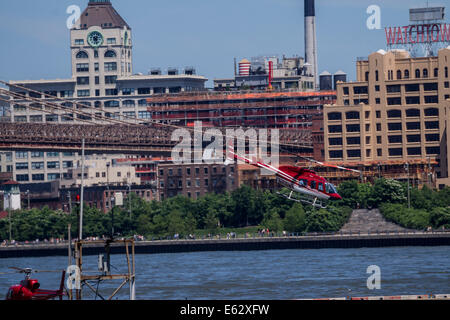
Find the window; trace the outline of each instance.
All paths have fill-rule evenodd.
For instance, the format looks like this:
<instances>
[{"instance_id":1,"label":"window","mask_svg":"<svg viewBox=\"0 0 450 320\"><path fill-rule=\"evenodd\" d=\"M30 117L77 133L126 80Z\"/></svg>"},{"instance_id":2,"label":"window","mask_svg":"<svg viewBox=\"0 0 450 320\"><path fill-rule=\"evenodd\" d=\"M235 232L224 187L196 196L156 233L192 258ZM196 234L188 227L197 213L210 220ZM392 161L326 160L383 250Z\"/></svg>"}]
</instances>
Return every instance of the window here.
<instances>
[{"instance_id":1,"label":"window","mask_svg":"<svg viewBox=\"0 0 450 320\"><path fill-rule=\"evenodd\" d=\"M438 83L425 83L424 86L424 91L434 91L438 90Z\"/></svg>"},{"instance_id":2,"label":"window","mask_svg":"<svg viewBox=\"0 0 450 320\"><path fill-rule=\"evenodd\" d=\"M417 155L421 155L422 153L422 151L420 147L413 147L411 148L407 148L407 151L408 155L413 156Z\"/></svg>"},{"instance_id":3,"label":"window","mask_svg":"<svg viewBox=\"0 0 450 320\"><path fill-rule=\"evenodd\" d=\"M415 78L420 78L420 71L421 70L417 69L415 71Z\"/></svg>"},{"instance_id":4,"label":"window","mask_svg":"<svg viewBox=\"0 0 450 320\"><path fill-rule=\"evenodd\" d=\"M426 141L429 142L436 142L440 141L440 135L438 134L426 134L425 137L426 137Z\"/></svg>"},{"instance_id":5,"label":"window","mask_svg":"<svg viewBox=\"0 0 450 320\"><path fill-rule=\"evenodd\" d=\"M95 76L95 84L98 85L100 84L100 77L99 76Z\"/></svg>"},{"instance_id":6,"label":"window","mask_svg":"<svg viewBox=\"0 0 450 320\"><path fill-rule=\"evenodd\" d=\"M421 123L419 122L407 122L406 125L407 130L420 130L421 126Z\"/></svg>"},{"instance_id":7,"label":"window","mask_svg":"<svg viewBox=\"0 0 450 320\"><path fill-rule=\"evenodd\" d=\"M115 58L117 56L115 52L116 51L111 50L107 50L109 51L106 51L104 57L107 58Z\"/></svg>"},{"instance_id":8,"label":"window","mask_svg":"<svg viewBox=\"0 0 450 320\"><path fill-rule=\"evenodd\" d=\"M32 170L42 170L46 167L45 166L44 162L33 162L32 165Z\"/></svg>"},{"instance_id":9,"label":"window","mask_svg":"<svg viewBox=\"0 0 450 320\"><path fill-rule=\"evenodd\" d=\"M87 63L80 63L82 64L77 64L76 67L76 71L79 72L89 72L89 64Z\"/></svg>"},{"instance_id":10,"label":"window","mask_svg":"<svg viewBox=\"0 0 450 320\"><path fill-rule=\"evenodd\" d=\"M380 86L378 85L375 86L375 91L378 92L380 91Z\"/></svg>"},{"instance_id":11,"label":"window","mask_svg":"<svg viewBox=\"0 0 450 320\"><path fill-rule=\"evenodd\" d=\"M138 88L138 94L141 95L146 95L150 94L151 90L150 88Z\"/></svg>"},{"instance_id":12,"label":"window","mask_svg":"<svg viewBox=\"0 0 450 320\"><path fill-rule=\"evenodd\" d=\"M346 119L360 119L360 113L356 111L351 111L346 113Z\"/></svg>"},{"instance_id":13,"label":"window","mask_svg":"<svg viewBox=\"0 0 450 320\"><path fill-rule=\"evenodd\" d=\"M77 84L80 85L89 85L89 77L77 77Z\"/></svg>"},{"instance_id":14,"label":"window","mask_svg":"<svg viewBox=\"0 0 450 320\"><path fill-rule=\"evenodd\" d=\"M377 156L380 157L382 156L382 149L377 149Z\"/></svg>"},{"instance_id":15,"label":"window","mask_svg":"<svg viewBox=\"0 0 450 320\"><path fill-rule=\"evenodd\" d=\"M419 84L409 84L405 85L405 91L408 92L416 92L420 91L420 87Z\"/></svg>"},{"instance_id":16,"label":"window","mask_svg":"<svg viewBox=\"0 0 450 320\"><path fill-rule=\"evenodd\" d=\"M395 135L393 136L388 136L388 139L389 143L402 143L402 136L400 135Z\"/></svg>"},{"instance_id":17,"label":"window","mask_svg":"<svg viewBox=\"0 0 450 320\"><path fill-rule=\"evenodd\" d=\"M104 104L105 108L108 108L119 107L120 104L119 101L112 100L114 101L106 101Z\"/></svg>"},{"instance_id":18,"label":"window","mask_svg":"<svg viewBox=\"0 0 450 320\"><path fill-rule=\"evenodd\" d=\"M438 100L438 96L425 96L425 103L428 104L437 104L439 99Z\"/></svg>"},{"instance_id":19,"label":"window","mask_svg":"<svg viewBox=\"0 0 450 320\"><path fill-rule=\"evenodd\" d=\"M60 163L57 161L53 161L55 162L47 162L47 168L50 169L59 169L60 167Z\"/></svg>"},{"instance_id":20,"label":"window","mask_svg":"<svg viewBox=\"0 0 450 320\"><path fill-rule=\"evenodd\" d=\"M390 118L401 118L401 110L391 110L387 111L387 117Z\"/></svg>"},{"instance_id":21,"label":"window","mask_svg":"<svg viewBox=\"0 0 450 320\"><path fill-rule=\"evenodd\" d=\"M49 173L47 176L48 180L53 181L51 180L56 180L60 179L60 174L58 173Z\"/></svg>"},{"instance_id":22,"label":"window","mask_svg":"<svg viewBox=\"0 0 450 320\"><path fill-rule=\"evenodd\" d=\"M97 73L99 70L99 63L95 63L94 65L94 69Z\"/></svg>"},{"instance_id":23,"label":"window","mask_svg":"<svg viewBox=\"0 0 450 320\"><path fill-rule=\"evenodd\" d=\"M402 129L402 123L388 123L388 130L391 131L401 131Z\"/></svg>"},{"instance_id":24,"label":"window","mask_svg":"<svg viewBox=\"0 0 450 320\"><path fill-rule=\"evenodd\" d=\"M347 132L360 132L360 125L358 124L351 124L346 126Z\"/></svg>"},{"instance_id":25,"label":"window","mask_svg":"<svg viewBox=\"0 0 450 320\"><path fill-rule=\"evenodd\" d=\"M374 80L379 81L379 72L377 69L375 72L375 77L376 79Z\"/></svg>"},{"instance_id":26,"label":"window","mask_svg":"<svg viewBox=\"0 0 450 320\"><path fill-rule=\"evenodd\" d=\"M381 136L377 136L377 144L382 144L382 137Z\"/></svg>"},{"instance_id":27,"label":"window","mask_svg":"<svg viewBox=\"0 0 450 320\"><path fill-rule=\"evenodd\" d=\"M420 96L411 97L407 96L406 99L406 104L410 105L413 104L420 104Z\"/></svg>"},{"instance_id":28,"label":"window","mask_svg":"<svg viewBox=\"0 0 450 320\"><path fill-rule=\"evenodd\" d=\"M334 159L338 159L343 158L343 151L341 150L333 150L329 151L329 157Z\"/></svg>"},{"instance_id":29,"label":"window","mask_svg":"<svg viewBox=\"0 0 450 320\"><path fill-rule=\"evenodd\" d=\"M387 89L387 93L396 93L401 92L401 86L399 85L389 85L385 88Z\"/></svg>"},{"instance_id":30,"label":"window","mask_svg":"<svg viewBox=\"0 0 450 320\"><path fill-rule=\"evenodd\" d=\"M135 91L135 89L133 88L123 88L122 91L122 95L134 95Z\"/></svg>"},{"instance_id":31,"label":"window","mask_svg":"<svg viewBox=\"0 0 450 320\"><path fill-rule=\"evenodd\" d=\"M428 129L439 129L439 121L429 121L425 122L425 128Z\"/></svg>"},{"instance_id":32,"label":"window","mask_svg":"<svg viewBox=\"0 0 450 320\"><path fill-rule=\"evenodd\" d=\"M60 91L60 95L62 98L67 97L73 97L74 93L74 91L72 90L66 90L64 91Z\"/></svg>"},{"instance_id":33,"label":"window","mask_svg":"<svg viewBox=\"0 0 450 320\"><path fill-rule=\"evenodd\" d=\"M365 119L369 119L370 117L370 111L365 111Z\"/></svg>"},{"instance_id":34,"label":"window","mask_svg":"<svg viewBox=\"0 0 450 320\"><path fill-rule=\"evenodd\" d=\"M445 78L448 78L448 67L445 67L444 71L445 70L445 72L444 72L445 74Z\"/></svg>"},{"instance_id":35,"label":"window","mask_svg":"<svg viewBox=\"0 0 450 320\"><path fill-rule=\"evenodd\" d=\"M75 39L75 45L84 45L84 39Z\"/></svg>"},{"instance_id":36,"label":"window","mask_svg":"<svg viewBox=\"0 0 450 320\"><path fill-rule=\"evenodd\" d=\"M86 97L90 96L90 90L78 90L77 93L78 97Z\"/></svg>"},{"instance_id":37,"label":"window","mask_svg":"<svg viewBox=\"0 0 450 320\"><path fill-rule=\"evenodd\" d=\"M437 69L436 67L434 70L434 77L438 77L439 71L438 67Z\"/></svg>"},{"instance_id":38,"label":"window","mask_svg":"<svg viewBox=\"0 0 450 320\"><path fill-rule=\"evenodd\" d=\"M381 111L377 110L376 113L376 118L379 118L377 119L381 118Z\"/></svg>"},{"instance_id":39,"label":"window","mask_svg":"<svg viewBox=\"0 0 450 320\"><path fill-rule=\"evenodd\" d=\"M407 135L407 142L410 143L420 143L421 141L421 135Z\"/></svg>"},{"instance_id":40,"label":"window","mask_svg":"<svg viewBox=\"0 0 450 320\"><path fill-rule=\"evenodd\" d=\"M105 89L105 95L110 96L117 96L118 94L118 89ZM106 107L106 102L105 105Z\"/></svg>"},{"instance_id":41,"label":"window","mask_svg":"<svg viewBox=\"0 0 450 320\"><path fill-rule=\"evenodd\" d=\"M123 107L134 107L135 105L135 101L131 100L126 100L122 102Z\"/></svg>"},{"instance_id":42,"label":"window","mask_svg":"<svg viewBox=\"0 0 450 320\"><path fill-rule=\"evenodd\" d=\"M45 179L45 175L43 174L33 174L32 177L32 181L44 181Z\"/></svg>"},{"instance_id":43,"label":"window","mask_svg":"<svg viewBox=\"0 0 450 320\"><path fill-rule=\"evenodd\" d=\"M332 121L333 120L341 120L342 118L342 114L338 112L333 112L328 114L328 120Z\"/></svg>"},{"instance_id":44,"label":"window","mask_svg":"<svg viewBox=\"0 0 450 320\"><path fill-rule=\"evenodd\" d=\"M116 44L116 38L107 38L107 44Z\"/></svg>"},{"instance_id":45,"label":"window","mask_svg":"<svg viewBox=\"0 0 450 320\"><path fill-rule=\"evenodd\" d=\"M420 110L418 109L409 109L407 110L406 111L406 116L409 117L420 117Z\"/></svg>"},{"instance_id":46,"label":"window","mask_svg":"<svg viewBox=\"0 0 450 320\"><path fill-rule=\"evenodd\" d=\"M440 147L426 147L426 151L427 155L439 155L440 153Z\"/></svg>"},{"instance_id":47,"label":"window","mask_svg":"<svg viewBox=\"0 0 450 320\"><path fill-rule=\"evenodd\" d=\"M76 58L79 59L88 59L88 55L85 51L81 51L77 53Z\"/></svg>"},{"instance_id":48,"label":"window","mask_svg":"<svg viewBox=\"0 0 450 320\"><path fill-rule=\"evenodd\" d=\"M47 155L47 157L59 157L59 152L48 152Z\"/></svg>"},{"instance_id":49,"label":"window","mask_svg":"<svg viewBox=\"0 0 450 320\"><path fill-rule=\"evenodd\" d=\"M117 63L115 62L106 62L105 65L105 70L106 72L113 71L117 71Z\"/></svg>"},{"instance_id":50,"label":"window","mask_svg":"<svg viewBox=\"0 0 450 320\"><path fill-rule=\"evenodd\" d=\"M377 131L381 131L381 123L377 123L376 125L376 129Z\"/></svg>"},{"instance_id":51,"label":"window","mask_svg":"<svg viewBox=\"0 0 450 320\"><path fill-rule=\"evenodd\" d=\"M19 151L17 152L16 153L16 159L28 159L28 152Z\"/></svg>"},{"instance_id":52,"label":"window","mask_svg":"<svg viewBox=\"0 0 450 320\"><path fill-rule=\"evenodd\" d=\"M31 157L34 158L40 158L44 157L44 152L31 152Z\"/></svg>"},{"instance_id":53,"label":"window","mask_svg":"<svg viewBox=\"0 0 450 320\"><path fill-rule=\"evenodd\" d=\"M16 163L16 170L28 170L28 166L29 167L27 162L25 163Z\"/></svg>"},{"instance_id":54,"label":"window","mask_svg":"<svg viewBox=\"0 0 450 320\"><path fill-rule=\"evenodd\" d=\"M402 156L403 154L403 149L401 148L390 148L389 151L389 156Z\"/></svg>"},{"instance_id":55,"label":"window","mask_svg":"<svg viewBox=\"0 0 450 320\"><path fill-rule=\"evenodd\" d=\"M423 78L428 78L428 69L424 68L426 69L423 69Z\"/></svg>"},{"instance_id":56,"label":"window","mask_svg":"<svg viewBox=\"0 0 450 320\"><path fill-rule=\"evenodd\" d=\"M342 145L343 140L341 139L343 138L329 138L329 145Z\"/></svg>"},{"instance_id":57,"label":"window","mask_svg":"<svg viewBox=\"0 0 450 320\"><path fill-rule=\"evenodd\" d=\"M425 109L425 115L426 117L439 116L439 109L435 108L427 108L429 109Z\"/></svg>"},{"instance_id":58,"label":"window","mask_svg":"<svg viewBox=\"0 0 450 320\"><path fill-rule=\"evenodd\" d=\"M360 137L347 137L347 144L350 145L357 145L361 144L361 140Z\"/></svg>"},{"instance_id":59,"label":"window","mask_svg":"<svg viewBox=\"0 0 450 320\"><path fill-rule=\"evenodd\" d=\"M366 86L356 86L352 89L354 89L354 94L367 94L368 92L368 87Z\"/></svg>"},{"instance_id":60,"label":"window","mask_svg":"<svg viewBox=\"0 0 450 320\"><path fill-rule=\"evenodd\" d=\"M151 113L147 111L139 111L138 116L139 119L151 119Z\"/></svg>"},{"instance_id":61,"label":"window","mask_svg":"<svg viewBox=\"0 0 450 320\"><path fill-rule=\"evenodd\" d=\"M142 99L138 101L138 105L141 106L147 106L148 104L147 105L147 100L143 99Z\"/></svg>"},{"instance_id":62,"label":"window","mask_svg":"<svg viewBox=\"0 0 450 320\"><path fill-rule=\"evenodd\" d=\"M370 124L365 124L365 131L370 131Z\"/></svg>"},{"instance_id":63,"label":"window","mask_svg":"<svg viewBox=\"0 0 450 320\"><path fill-rule=\"evenodd\" d=\"M73 161L63 161L63 167L64 169L73 168Z\"/></svg>"},{"instance_id":64,"label":"window","mask_svg":"<svg viewBox=\"0 0 450 320\"><path fill-rule=\"evenodd\" d=\"M350 158L360 158L361 156L361 150L359 149L355 150L347 150L347 156Z\"/></svg>"},{"instance_id":65,"label":"window","mask_svg":"<svg viewBox=\"0 0 450 320\"><path fill-rule=\"evenodd\" d=\"M34 115L30 116L30 122L42 122L43 120L42 115Z\"/></svg>"},{"instance_id":66,"label":"window","mask_svg":"<svg viewBox=\"0 0 450 320\"><path fill-rule=\"evenodd\" d=\"M19 182L28 182L29 180L29 175L27 174L21 174L19 175L20 174L16 175L16 180Z\"/></svg>"},{"instance_id":67,"label":"window","mask_svg":"<svg viewBox=\"0 0 450 320\"><path fill-rule=\"evenodd\" d=\"M105 76L105 84L115 84L117 80L117 76Z\"/></svg>"},{"instance_id":68,"label":"window","mask_svg":"<svg viewBox=\"0 0 450 320\"><path fill-rule=\"evenodd\" d=\"M404 77L405 79L409 79L409 70L405 70L404 73Z\"/></svg>"},{"instance_id":69,"label":"window","mask_svg":"<svg viewBox=\"0 0 450 320\"><path fill-rule=\"evenodd\" d=\"M401 105L401 97L394 97L390 98L387 98L387 104L390 105Z\"/></svg>"}]
</instances>

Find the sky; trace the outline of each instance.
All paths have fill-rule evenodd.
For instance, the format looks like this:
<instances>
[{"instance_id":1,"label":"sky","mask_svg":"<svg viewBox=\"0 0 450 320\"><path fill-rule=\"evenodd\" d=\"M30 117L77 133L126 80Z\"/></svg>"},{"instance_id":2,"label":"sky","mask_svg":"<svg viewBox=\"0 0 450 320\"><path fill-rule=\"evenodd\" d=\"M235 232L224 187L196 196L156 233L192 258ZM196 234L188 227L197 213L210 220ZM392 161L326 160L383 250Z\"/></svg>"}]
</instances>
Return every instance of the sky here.
<instances>
[{"instance_id":1,"label":"sky","mask_svg":"<svg viewBox=\"0 0 450 320\"><path fill-rule=\"evenodd\" d=\"M112 0L113 6L131 27L133 34L134 73L146 73L152 68L160 68L165 71L170 67L184 68L188 66L194 66L199 74L209 79L207 86L212 87L212 79L234 77L234 58L240 59L263 55L304 56L304 0L298 0L138 0ZM12 80L62 79L71 77L70 36L66 23L70 15L66 9L72 5L78 5L83 12L89 0L28 0L12 1L0 0L0 79L5 81ZM356 57L367 57L370 53L386 48L384 27L409 25L409 8L425 7L427 0L316 0L316 13L319 71L334 73L339 70L346 72L349 80L356 80ZM368 30L366 22L370 15L366 11L372 4L381 8L381 30ZM428 1L428 6L445 6L446 0Z\"/></svg>"}]
</instances>

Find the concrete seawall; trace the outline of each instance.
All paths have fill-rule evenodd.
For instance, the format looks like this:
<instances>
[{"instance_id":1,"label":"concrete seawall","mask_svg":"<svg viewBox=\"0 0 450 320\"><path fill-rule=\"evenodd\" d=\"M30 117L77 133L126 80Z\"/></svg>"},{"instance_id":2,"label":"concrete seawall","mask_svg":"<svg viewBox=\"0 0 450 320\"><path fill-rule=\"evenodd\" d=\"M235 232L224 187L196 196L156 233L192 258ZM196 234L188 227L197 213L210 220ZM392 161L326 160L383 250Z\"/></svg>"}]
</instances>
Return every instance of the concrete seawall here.
<instances>
[{"instance_id":1,"label":"concrete seawall","mask_svg":"<svg viewBox=\"0 0 450 320\"><path fill-rule=\"evenodd\" d=\"M327 235L292 237L253 238L237 239L180 240L152 241L144 241L136 242L135 254L153 254L210 251L242 251L288 249L311 249L344 248L382 247L405 246L450 246L450 233L423 233L348 235ZM68 249L67 244L44 244L42 245L0 247L0 258L27 257L64 256L68 256ZM83 245L83 255L96 255L103 252L103 247L92 245ZM112 246L112 253L123 253L125 248Z\"/></svg>"}]
</instances>

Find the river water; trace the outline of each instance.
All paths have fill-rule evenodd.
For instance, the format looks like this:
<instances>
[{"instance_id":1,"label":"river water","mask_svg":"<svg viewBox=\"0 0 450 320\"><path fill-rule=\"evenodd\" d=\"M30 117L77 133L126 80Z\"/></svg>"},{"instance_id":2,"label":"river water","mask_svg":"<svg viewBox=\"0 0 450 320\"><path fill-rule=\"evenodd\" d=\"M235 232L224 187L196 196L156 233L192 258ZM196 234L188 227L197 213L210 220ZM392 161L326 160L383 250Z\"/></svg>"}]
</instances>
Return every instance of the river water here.
<instances>
[{"instance_id":1,"label":"river water","mask_svg":"<svg viewBox=\"0 0 450 320\"><path fill-rule=\"evenodd\" d=\"M336 249L290 250L177 253L171 254L136 255L136 298L147 300L273 300L300 299L379 295L450 294L450 247L391 247L386 248ZM67 267L68 262L66 257L49 257L45 258L22 258L0 259L0 272L14 271L8 267L28 267L39 270L61 270ZM54 289L60 286L61 273L39 273L32 276L39 279L42 289ZM367 273L368 266L377 265L380 269L381 289L368 290L367 282L372 273ZM20 274L0 275L0 294L6 293L9 286L16 284L24 277ZM125 256L113 255L111 261L113 273L126 273L127 267ZM120 281L100 283L99 292L106 298L120 285ZM97 256L84 257L84 270L97 270ZM129 299L129 288L125 286L114 299ZM94 295L86 287L83 291L85 299L93 299Z\"/></svg>"}]
</instances>

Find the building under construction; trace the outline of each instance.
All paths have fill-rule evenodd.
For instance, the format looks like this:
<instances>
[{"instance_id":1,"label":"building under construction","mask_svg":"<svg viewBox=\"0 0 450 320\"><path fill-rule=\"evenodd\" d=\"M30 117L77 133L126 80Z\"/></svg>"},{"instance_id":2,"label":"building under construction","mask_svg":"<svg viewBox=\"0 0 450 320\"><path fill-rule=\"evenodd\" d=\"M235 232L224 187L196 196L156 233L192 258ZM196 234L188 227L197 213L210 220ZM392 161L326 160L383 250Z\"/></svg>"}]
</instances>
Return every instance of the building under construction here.
<instances>
[{"instance_id":1,"label":"building under construction","mask_svg":"<svg viewBox=\"0 0 450 320\"><path fill-rule=\"evenodd\" d=\"M336 95L334 91L324 91L322 92L246 92L190 93L154 96L147 99L148 109L151 119L163 123L189 127L194 126L194 121L202 121L204 127L244 127L290 129L304 129L310 137L313 116L321 114L324 105L336 103Z\"/></svg>"}]
</instances>

